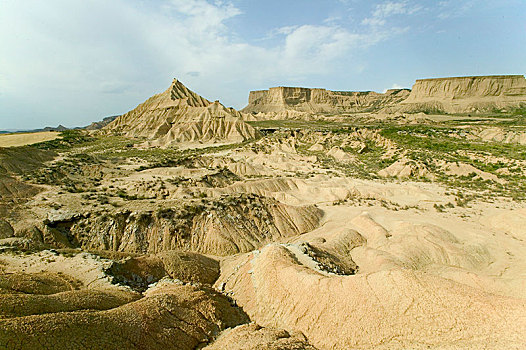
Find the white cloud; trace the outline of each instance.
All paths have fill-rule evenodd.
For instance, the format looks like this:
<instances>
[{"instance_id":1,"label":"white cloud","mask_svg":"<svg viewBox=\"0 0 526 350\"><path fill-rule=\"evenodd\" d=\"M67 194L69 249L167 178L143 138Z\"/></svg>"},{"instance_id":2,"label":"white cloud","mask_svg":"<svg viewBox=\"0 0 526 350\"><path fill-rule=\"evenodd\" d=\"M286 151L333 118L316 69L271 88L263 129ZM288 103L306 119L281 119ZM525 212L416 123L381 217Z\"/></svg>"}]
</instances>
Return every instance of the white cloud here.
<instances>
[{"instance_id":1,"label":"white cloud","mask_svg":"<svg viewBox=\"0 0 526 350\"><path fill-rule=\"evenodd\" d=\"M383 90L383 94L384 93L391 89L403 89L408 87L405 87L399 84L395 83L389 88L387 88Z\"/></svg>"},{"instance_id":2,"label":"white cloud","mask_svg":"<svg viewBox=\"0 0 526 350\"><path fill-rule=\"evenodd\" d=\"M224 24L225 21L241 14L242 12L231 3L227 2L215 1L215 3L210 3L205 0L170 0L170 5L167 6L176 14L176 18L183 21L187 24L187 28L191 28L193 32L215 34L225 32L227 28Z\"/></svg>"},{"instance_id":3,"label":"white cloud","mask_svg":"<svg viewBox=\"0 0 526 350\"><path fill-rule=\"evenodd\" d=\"M298 25L290 25L292 26L287 26L275 28L268 32L266 36L262 39L264 40L273 39L277 37L278 36L284 35L288 35L290 34L300 26Z\"/></svg>"},{"instance_id":4,"label":"white cloud","mask_svg":"<svg viewBox=\"0 0 526 350\"><path fill-rule=\"evenodd\" d=\"M44 2L36 0L4 0L0 18L0 47L9 48L9 53L0 55L0 104L9 101L9 112L13 115L32 115L32 108L40 113L58 117L74 113L85 119L71 121L70 125L79 125L107 114L123 112L132 107L129 101L145 97L164 88L173 77L179 77L192 88L210 99L223 98L241 108L246 96L239 98L234 89L242 90L245 95L249 89L267 82L299 79L303 77L353 69L348 60L353 53L377 43L401 31L372 29L358 34L330 22L319 25L307 24L278 28L273 31L274 40L270 46L260 46L240 40L229 30L228 21L243 13L230 2L197 0L166 0L161 7L152 3L127 0L94 0L87 2L80 0L49 0ZM32 107L16 102L23 101L30 95ZM11 116L0 115L1 123Z\"/></svg>"},{"instance_id":5,"label":"white cloud","mask_svg":"<svg viewBox=\"0 0 526 350\"><path fill-rule=\"evenodd\" d=\"M386 20L381 18L374 17L371 17L363 19L361 23L364 25L375 26L382 26L386 24Z\"/></svg>"},{"instance_id":6,"label":"white cloud","mask_svg":"<svg viewBox=\"0 0 526 350\"><path fill-rule=\"evenodd\" d=\"M401 15L412 15L422 10L424 8L420 5L414 5L410 4L408 0L404 0L400 1L387 1L377 5L375 7L371 17L365 18L361 23L365 25L378 26L382 26L387 23L386 19L394 16Z\"/></svg>"},{"instance_id":7,"label":"white cloud","mask_svg":"<svg viewBox=\"0 0 526 350\"><path fill-rule=\"evenodd\" d=\"M360 39L360 35L350 33L346 30L335 26L321 26L305 25L296 29L286 36L285 45L283 51L284 57L292 63L299 62L311 63L312 62L325 62L338 57L342 55L352 47L358 44L358 39ZM309 69L316 69L314 66Z\"/></svg>"},{"instance_id":8,"label":"white cloud","mask_svg":"<svg viewBox=\"0 0 526 350\"><path fill-rule=\"evenodd\" d=\"M379 18L386 18L395 15L399 15L406 14L410 15L420 10L422 8L419 6L410 6L408 1L388 1L381 4L377 5L375 11L373 12L373 16Z\"/></svg>"},{"instance_id":9,"label":"white cloud","mask_svg":"<svg viewBox=\"0 0 526 350\"><path fill-rule=\"evenodd\" d=\"M340 17L339 15L337 16L330 16L323 20L323 23L327 25L337 25L337 24L342 22L343 19L341 15Z\"/></svg>"},{"instance_id":10,"label":"white cloud","mask_svg":"<svg viewBox=\"0 0 526 350\"><path fill-rule=\"evenodd\" d=\"M438 18L443 19L453 18L463 16L472 9L475 5L475 1L471 0L454 0L456 1L449 0L445 0L438 3Z\"/></svg>"}]
</instances>

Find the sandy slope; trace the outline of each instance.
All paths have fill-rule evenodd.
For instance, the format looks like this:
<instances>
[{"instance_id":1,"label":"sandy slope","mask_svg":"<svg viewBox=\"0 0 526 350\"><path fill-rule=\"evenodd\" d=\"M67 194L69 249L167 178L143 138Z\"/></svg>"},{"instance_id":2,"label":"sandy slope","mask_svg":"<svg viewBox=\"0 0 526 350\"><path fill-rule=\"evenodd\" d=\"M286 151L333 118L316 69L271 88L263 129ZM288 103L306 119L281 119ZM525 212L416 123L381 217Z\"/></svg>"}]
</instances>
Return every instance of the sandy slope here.
<instances>
[{"instance_id":1,"label":"sandy slope","mask_svg":"<svg viewBox=\"0 0 526 350\"><path fill-rule=\"evenodd\" d=\"M20 133L12 134L0 135L0 147L15 147L33 144L36 143L53 140L59 137L60 133L56 132L37 132L33 133Z\"/></svg>"}]
</instances>

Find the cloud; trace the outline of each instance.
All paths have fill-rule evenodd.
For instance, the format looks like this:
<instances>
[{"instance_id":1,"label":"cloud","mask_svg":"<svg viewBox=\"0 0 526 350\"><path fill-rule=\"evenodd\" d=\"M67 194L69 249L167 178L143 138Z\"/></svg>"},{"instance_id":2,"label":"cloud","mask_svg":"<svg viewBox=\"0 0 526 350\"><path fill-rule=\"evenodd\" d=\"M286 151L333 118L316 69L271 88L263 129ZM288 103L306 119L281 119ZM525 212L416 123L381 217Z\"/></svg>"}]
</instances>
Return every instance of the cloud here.
<instances>
[{"instance_id":1,"label":"cloud","mask_svg":"<svg viewBox=\"0 0 526 350\"><path fill-rule=\"evenodd\" d=\"M277 37L284 35L288 35L290 34L299 27L301 27L298 25L292 25L290 26L286 26L274 28L267 33L261 40L267 40L274 39Z\"/></svg>"},{"instance_id":2,"label":"cloud","mask_svg":"<svg viewBox=\"0 0 526 350\"><path fill-rule=\"evenodd\" d=\"M464 15L472 9L475 5L475 1L471 0L454 0L456 1L448 0L439 1L438 6L438 18L442 19L446 19L451 18L460 17Z\"/></svg>"},{"instance_id":3,"label":"cloud","mask_svg":"<svg viewBox=\"0 0 526 350\"><path fill-rule=\"evenodd\" d=\"M242 40L229 26L230 22L243 13L229 1L183 0L166 0L159 3L128 0L92 0L88 2L80 0L24 0L3 0L0 16L0 46L9 48L9 53L0 55L0 105L8 101L10 115L27 117L28 124L37 109L42 117L58 118L77 113L85 120L72 122L80 124L96 119L103 115L123 112L130 108L130 101L138 101L162 89L175 77L183 77L193 89L212 99L220 97L227 99L227 103L242 107L248 89L274 81L284 81L351 70L360 65L349 65L349 57L400 32L391 28L353 31L329 21L318 25L306 24L280 27L272 30L272 39L265 45ZM29 94L32 99L32 107L16 102L25 100ZM382 8L382 15L391 14L401 10Z\"/></svg>"},{"instance_id":4,"label":"cloud","mask_svg":"<svg viewBox=\"0 0 526 350\"><path fill-rule=\"evenodd\" d=\"M227 30L224 22L243 13L231 3L218 1L211 3L205 0L171 0L167 7L171 9L175 18L182 21L186 24L187 28L191 28L193 33L216 35Z\"/></svg>"},{"instance_id":5,"label":"cloud","mask_svg":"<svg viewBox=\"0 0 526 350\"><path fill-rule=\"evenodd\" d=\"M375 7L371 17L366 18L362 20L362 24L366 25L375 26L382 26L387 23L386 19L394 16L401 15L412 15L422 10L424 8L420 5L411 5L408 0L403 0L401 1L387 1L377 5Z\"/></svg>"},{"instance_id":6,"label":"cloud","mask_svg":"<svg viewBox=\"0 0 526 350\"><path fill-rule=\"evenodd\" d=\"M420 10L421 6L418 5L414 6L409 5L408 1L388 1L381 4L377 5L375 10L373 13L373 17L380 18L386 18L395 15L403 15L405 14L410 15Z\"/></svg>"},{"instance_id":7,"label":"cloud","mask_svg":"<svg viewBox=\"0 0 526 350\"><path fill-rule=\"evenodd\" d=\"M350 49L359 45L361 39L365 39L365 36L348 32L347 30L336 26L324 26L304 25L297 28L286 36L285 45L282 51L283 57L294 65L298 63L303 63L309 65L309 70L317 70L316 66L311 66L311 64L326 64L330 61L346 54Z\"/></svg>"},{"instance_id":8,"label":"cloud","mask_svg":"<svg viewBox=\"0 0 526 350\"><path fill-rule=\"evenodd\" d=\"M324 24L331 25L335 25L343 20L343 17L338 15L339 16L330 16L324 19L323 22Z\"/></svg>"},{"instance_id":9,"label":"cloud","mask_svg":"<svg viewBox=\"0 0 526 350\"><path fill-rule=\"evenodd\" d=\"M150 73L163 74L168 71L178 74L200 71L200 75L189 73L190 78L208 77L229 73L233 75L246 74L257 77L263 74L270 76L296 75L327 72L330 61L339 59L354 49L367 47L376 44L387 36L386 32L355 33L333 24L287 26L275 29L272 35L279 38L271 47L261 47L238 40L229 32L226 22L242 13L230 2L210 2L203 0L171 0L164 3L162 10L154 8L138 8L122 0L114 0L110 6L103 0L93 0L89 6L78 0L63 1L51 0L45 5L33 0L36 10L23 12L16 1L11 2L12 12L19 12L18 17L7 21L19 28L14 36L6 29L3 39L14 46L16 59L11 59L7 69L11 83L15 85L29 80L29 73L39 81L56 82L57 86L97 83L97 87L121 80L142 80L145 67ZM31 38L27 45L16 39L9 39L7 36ZM64 17L70 18L66 24L60 24Z\"/></svg>"},{"instance_id":10,"label":"cloud","mask_svg":"<svg viewBox=\"0 0 526 350\"><path fill-rule=\"evenodd\" d=\"M375 26L382 26L386 24L386 20L381 18L373 17L369 17L371 18L367 18L363 19L361 23L364 25Z\"/></svg>"},{"instance_id":11,"label":"cloud","mask_svg":"<svg viewBox=\"0 0 526 350\"><path fill-rule=\"evenodd\" d=\"M267 37L277 38L279 44L269 49L256 49L257 54L252 65L258 67L258 71L247 72L256 82L263 77L269 80L287 78L291 80L300 80L307 76L330 74L342 69L359 71L358 63L349 69L349 59L354 54L385 40L391 36L399 34L399 30L388 31L384 30L370 30L360 33L351 31L339 25L325 23L320 25L312 25L288 26L274 29ZM249 46L249 51L256 48Z\"/></svg>"},{"instance_id":12,"label":"cloud","mask_svg":"<svg viewBox=\"0 0 526 350\"><path fill-rule=\"evenodd\" d=\"M403 89L408 87L405 87L399 84L395 83L389 88L387 88L383 90L383 94L384 93L391 89Z\"/></svg>"}]
</instances>

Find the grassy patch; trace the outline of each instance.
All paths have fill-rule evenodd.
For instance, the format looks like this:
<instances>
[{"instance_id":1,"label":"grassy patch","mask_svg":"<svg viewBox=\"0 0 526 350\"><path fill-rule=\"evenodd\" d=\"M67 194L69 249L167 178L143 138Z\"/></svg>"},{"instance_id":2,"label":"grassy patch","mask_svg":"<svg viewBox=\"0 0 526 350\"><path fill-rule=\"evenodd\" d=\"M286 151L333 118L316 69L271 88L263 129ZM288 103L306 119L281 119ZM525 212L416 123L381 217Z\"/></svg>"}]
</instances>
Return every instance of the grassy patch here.
<instances>
[{"instance_id":1,"label":"grassy patch","mask_svg":"<svg viewBox=\"0 0 526 350\"><path fill-rule=\"evenodd\" d=\"M92 137L89 136L85 131L79 130L67 130L60 133L60 138L36 144L33 146L39 149L52 150L64 150L69 149L72 147L81 145L92 141Z\"/></svg>"}]
</instances>

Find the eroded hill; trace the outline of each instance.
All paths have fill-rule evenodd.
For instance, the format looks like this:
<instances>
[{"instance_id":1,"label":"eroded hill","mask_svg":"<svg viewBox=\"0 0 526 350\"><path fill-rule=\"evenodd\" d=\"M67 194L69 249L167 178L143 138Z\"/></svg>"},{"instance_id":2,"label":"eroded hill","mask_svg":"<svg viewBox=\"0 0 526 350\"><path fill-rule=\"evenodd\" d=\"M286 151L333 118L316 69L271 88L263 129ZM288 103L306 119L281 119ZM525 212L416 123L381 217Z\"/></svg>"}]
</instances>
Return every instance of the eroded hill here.
<instances>
[{"instance_id":1,"label":"eroded hill","mask_svg":"<svg viewBox=\"0 0 526 350\"><path fill-rule=\"evenodd\" d=\"M108 134L119 134L131 137L144 137L149 145L158 146L173 146L181 142L204 143L226 143L239 142L254 138L257 133L254 129L243 121L243 116L238 111L224 106L217 101L210 102L187 88L175 78L172 84L165 92L153 96L133 110L119 117L103 128L104 132Z\"/></svg>"}]
</instances>

